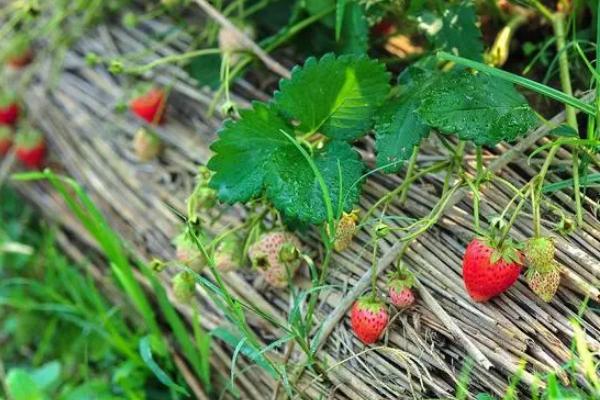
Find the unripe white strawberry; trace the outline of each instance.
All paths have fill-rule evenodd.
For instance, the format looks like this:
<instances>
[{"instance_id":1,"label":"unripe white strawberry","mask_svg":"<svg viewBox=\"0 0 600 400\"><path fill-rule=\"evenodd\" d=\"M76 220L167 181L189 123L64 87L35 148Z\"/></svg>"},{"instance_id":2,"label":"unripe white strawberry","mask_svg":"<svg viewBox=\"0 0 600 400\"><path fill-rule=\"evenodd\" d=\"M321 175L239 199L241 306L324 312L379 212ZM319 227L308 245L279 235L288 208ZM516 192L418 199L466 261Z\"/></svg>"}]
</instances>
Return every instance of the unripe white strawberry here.
<instances>
[{"instance_id":1,"label":"unripe white strawberry","mask_svg":"<svg viewBox=\"0 0 600 400\"><path fill-rule=\"evenodd\" d=\"M543 269L529 268L525 276L525 280L532 291L545 302L550 302L554 297L560 285L561 276L560 275L560 267L556 262L552 262L549 267L547 264Z\"/></svg>"},{"instance_id":2,"label":"unripe white strawberry","mask_svg":"<svg viewBox=\"0 0 600 400\"><path fill-rule=\"evenodd\" d=\"M300 254L300 243L296 236L288 232L280 231L276 231L263 234L259 238L248 250L248 255L252 264L263 276L266 282L275 287L282 288L286 286L293 276L300 265L301 261Z\"/></svg>"},{"instance_id":3,"label":"unripe white strawberry","mask_svg":"<svg viewBox=\"0 0 600 400\"><path fill-rule=\"evenodd\" d=\"M176 257L178 261L187 266L194 271L199 272L203 269L206 264L206 259L202 253L188 235L184 232L175 238L174 242L176 249Z\"/></svg>"},{"instance_id":4,"label":"unripe white strawberry","mask_svg":"<svg viewBox=\"0 0 600 400\"><path fill-rule=\"evenodd\" d=\"M162 143L160 139L157 134L150 130L145 128L140 128L136 133L133 140L133 145L134 151L139 160L144 162L149 161L157 157L160 152L162 148Z\"/></svg>"}]
</instances>

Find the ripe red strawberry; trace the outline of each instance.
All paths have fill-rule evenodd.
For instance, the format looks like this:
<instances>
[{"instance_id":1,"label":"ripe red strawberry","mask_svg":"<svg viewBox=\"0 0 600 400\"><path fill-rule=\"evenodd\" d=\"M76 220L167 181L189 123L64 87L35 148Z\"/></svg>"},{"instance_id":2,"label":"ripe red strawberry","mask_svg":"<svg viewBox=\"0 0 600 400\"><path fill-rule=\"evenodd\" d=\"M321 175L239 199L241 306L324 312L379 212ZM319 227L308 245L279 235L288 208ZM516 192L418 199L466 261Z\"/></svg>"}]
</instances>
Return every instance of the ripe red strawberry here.
<instances>
[{"instance_id":1,"label":"ripe red strawberry","mask_svg":"<svg viewBox=\"0 0 600 400\"><path fill-rule=\"evenodd\" d=\"M476 301L483 302L506 291L518 278L521 271L521 266L523 262L523 255L508 241L499 249L495 248L491 245L489 240L476 238L470 242L466 249L463 259L463 279L467 290L470 296Z\"/></svg>"},{"instance_id":2,"label":"ripe red strawberry","mask_svg":"<svg viewBox=\"0 0 600 400\"><path fill-rule=\"evenodd\" d=\"M20 107L16 102L9 100L8 102L0 104L0 125L6 125L11 126L15 124L18 119L20 112Z\"/></svg>"},{"instance_id":3,"label":"ripe red strawberry","mask_svg":"<svg viewBox=\"0 0 600 400\"><path fill-rule=\"evenodd\" d=\"M46 154L46 144L43 136L38 131L32 130L25 131L22 131L17 134L15 142L16 148L16 157L27 167L33 169L39 169L43 166L43 162Z\"/></svg>"},{"instance_id":4,"label":"ripe red strawberry","mask_svg":"<svg viewBox=\"0 0 600 400\"><path fill-rule=\"evenodd\" d=\"M379 339L385 328L388 322L389 316L385 305L382 301L371 295L360 297L353 305L351 311L351 325L354 333L363 343L368 344L374 343Z\"/></svg>"},{"instance_id":5,"label":"ripe red strawberry","mask_svg":"<svg viewBox=\"0 0 600 400\"><path fill-rule=\"evenodd\" d=\"M130 104L130 108L132 112L149 123L154 124L161 124L164 120L164 114L166 103L166 93L161 89L157 88L153 88L132 100Z\"/></svg>"},{"instance_id":6,"label":"ripe red strawberry","mask_svg":"<svg viewBox=\"0 0 600 400\"><path fill-rule=\"evenodd\" d=\"M13 139L13 134L11 129L3 126L0 126L0 156L5 156L8 152L8 151L12 145Z\"/></svg>"},{"instance_id":7,"label":"ripe red strawberry","mask_svg":"<svg viewBox=\"0 0 600 400\"><path fill-rule=\"evenodd\" d=\"M300 265L301 261L300 256L300 242L293 234L282 231L276 231L263 234L248 250L248 255L252 264L263 276L266 282L275 287L282 288L286 286L293 276Z\"/></svg>"},{"instance_id":8,"label":"ripe red strawberry","mask_svg":"<svg viewBox=\"0 0 600 400\"><path fill-rule=\"evenodd\" d=\"M134 151L136 155L140 160L144 162L149 161L157 157L160 152L162 148L162 143L160 139L157 134L148 129L142 127L138 130L134 136L133 141L133 145Z\"/></svg>"}]
</instances>

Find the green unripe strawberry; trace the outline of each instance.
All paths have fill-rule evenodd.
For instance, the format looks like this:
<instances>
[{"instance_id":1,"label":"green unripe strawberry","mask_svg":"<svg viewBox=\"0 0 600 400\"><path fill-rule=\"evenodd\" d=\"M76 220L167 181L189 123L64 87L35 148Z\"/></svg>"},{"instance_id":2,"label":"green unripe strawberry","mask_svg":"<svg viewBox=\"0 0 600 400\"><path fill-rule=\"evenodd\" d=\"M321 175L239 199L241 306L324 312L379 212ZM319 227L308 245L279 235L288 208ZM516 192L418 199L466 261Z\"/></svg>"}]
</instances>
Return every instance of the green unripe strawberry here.
<instances>
[{"instance_id":1,"label":"green unripe strawberry","mask_svg":"<svg viewBox=\"0 0 600 400\"><path fill-rule=\"evenodd\" d=\"M217 246L215 252L215 258L216 268L223 272L229 272L239 267L242 262L242 254L243 244L241 240L234 235L229 235L222 240Z\"/></svg>"},{"instance_id":2,"label":"green unripe strawberry","mask_svg":"<svg viewBox=\"0 0 600 400\"><path fill-rule=\"evenodd\" d=\"M193 297L195 292L195 281L194 277L192 273L188 271L182 271L175 275L172 279L171 284L172 282L173 292L175 297L178 301L186 303L190 301Z\"/></svg>"},{"instance_id":3,"label":"green unripe strawberry","mask_svg":"<svg viewBox=\"0 0 600 400\"><path fill-rule=\"evenodd\" d=\"M374 231L377 238L383 238L387 236L391 231L391 230L390 226L384 223L379 223L375 226Z\"/></svg>"},{"instance_id":4,"label":"green unripe strawberry","mask_svg":"<svg viewBox=\"0 0 600 400\"><path fill-rule=\"evenodd\" d=\"M214 189L207 187L201 187L195 192L196 198L196 205L198 209L209 209L215 206L217 201L217 193Z\"/></svg>"},{"instance_id":5,"label":"green unripe strawberry","mask_svg":"<svg viewBox=\"0 0 600 400\"><path fill-rule=\"evenodd\" d=\"M552 270L555 256L555 247L553 239L548 237L536 237L528 240L525 247L524 253L528 265L539 272L546 272Z\"/></svg>"}]
</instances>

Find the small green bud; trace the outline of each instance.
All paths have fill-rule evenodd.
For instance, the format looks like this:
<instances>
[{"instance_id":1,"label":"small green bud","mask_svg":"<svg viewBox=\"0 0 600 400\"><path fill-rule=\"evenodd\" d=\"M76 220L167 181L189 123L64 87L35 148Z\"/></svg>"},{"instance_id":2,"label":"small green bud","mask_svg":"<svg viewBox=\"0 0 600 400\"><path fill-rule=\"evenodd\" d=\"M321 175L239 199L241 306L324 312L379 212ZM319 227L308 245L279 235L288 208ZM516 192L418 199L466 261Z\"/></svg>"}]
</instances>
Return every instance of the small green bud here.
<instances>
[{"instance_id":1,"label":"small green bud","mask_svg":"<svg viewBox=\"0 0 600 400\"><path fill-rule=\"evenodd\" d=\"M138 23L138 17L132 12L128 12L123 15L122 20L122 24L126 27L132 29L136 27Z\"/></svg>"},{"instance_id":2,"label":"small green bud","mask_svg":"<svg viewBox=\"0 0 600 400\"><path fill-rule=\"evenodd\" d=\"M109 65L109 69L108 67L109 72L116 75L124 72L125 68L122 62L118 60L112 60Z\"/></svg>"},{"instance_id":3,"label":"small green bud","mask_svg":"<svg viewBox=\"0 0 600 400\"><path fill-rule=\"evenodd\" d=\"M158 273L162 272L166 268L166 264L162 261L158 259L154 258L155 259L152 259L150 263L150 267L154 272Z\"/></svg>"},{"instance_id":4,"label":"small green bud","mask_svg":"<svg viewBox=\"0 0 600 400\"><path fill-rule=\"evenodd\" d=\"M221 113L223 117L228 117L232 118L236 116L237 114L237 106L233 101L229 100L222 104L221 109Z\"/></svg>"},{"instance_id":5,"label":"small green bud","mask_svg":"<svg viewBox=\"0 0 600 400\"><path fill-rule=\"evenodd\" d=\"M284 243L281 248L279 252L279 258L282 262L287 263L293 262L297 260L299 258L300 254L298 250L294 244L290 243Z\"/></svg>"},{"instance_id":6,"label":"small green bud","mask_svg":"<svg viewBox=\"0 0 600 400\"><path fill-rule=\"evenodd\" d=\"M92 52L88 52L85 57L85 61L87 65L93 67L99 64L101 60L98 54Z\"/></svg>"},{"instance_id":7,"label":"small green bud","mask_svg":"<svg viewBox=\"0 0 600 400\"><path fill-rule=\"evenodd\" d=\"M203 165L201 165L198 169L197 182L200 185L206 185L212 176L212 171L209 170L207 166Z\"/></svg>"},{"instance_id":8,"label":"small green bud","mask_svg":"<svg viewBox=\"0 0 600 400\"><path fill-rule=\"evenodd\" d=\"M389 234L391 230L391 229L387 224L379 222L375 227L375 233L378 239L379 238L383 238Z\"/></svg>"},{"instance_id":9,"label":"small green bud","mask_svg":"<svg viewBox=\"0 0 600 400\"><path fill-rule=\"evenodd\" d=\"M196 194L196 204L197 208L204 209L209 209L215 206L217 201L217 194L215 190L211 188L205 187L200 187Z\"/></svg>"}]
</instances>

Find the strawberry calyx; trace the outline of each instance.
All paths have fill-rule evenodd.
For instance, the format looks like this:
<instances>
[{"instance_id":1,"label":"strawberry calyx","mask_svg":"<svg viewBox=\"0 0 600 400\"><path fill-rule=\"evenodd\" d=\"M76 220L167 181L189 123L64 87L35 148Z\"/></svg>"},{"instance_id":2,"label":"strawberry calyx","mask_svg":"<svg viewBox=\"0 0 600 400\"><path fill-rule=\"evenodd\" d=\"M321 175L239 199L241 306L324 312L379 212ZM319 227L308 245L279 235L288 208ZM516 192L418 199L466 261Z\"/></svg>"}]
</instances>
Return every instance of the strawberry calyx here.
<instances>
[{"instance_id":1,"label":"strawberry calyx","mask_svg":"<svg viewBox=\"0 0 600 400\"><path fill-rule=\"evenodd\" d=\"M17 97L15 93L11 91L4 91L0 92L0 108L7 108L16 104Z\"/></svg>"},{"instance_id":2,"label":"strawberry calyx","mask_svg":"<svg viewBox=\"0 0 600 400\"><path fill-rule=\"evenodd\" d=\"M490 235L486 236L479 236L475 238L493 251L490 257L490 263L495 264L501 261L512 264L523 265L522 244L514 242L513 240L509 238L502 240Z\"/></svg>"},{"instance_id":3,"label":"strawberry calyx","mask_svg":"<svg viewBox=\"0 0 600 400\"><path fill-rule=\"evenodd\" d=\"M42 134L38 131L34 129L25 129L27 130L22 130L16 135L15 142L18 148L28 150L34 149L44 145L44 139Z\"/></svg>"},{"instance_id":4,"label":"strawberry calyx","mask_svg":"<svg viewBox=\"0 0 600 400\"><path fill-rule=\"evenodd\" d=\"M0 126L0 141L12 141L14 135L12 129L9 128L5 126Z\"/></svg>"},{"instance_id":5,"label":"strawberry calyx","mask_svg":"<svg viewBox=\"0 0 600 400\"><path fill-rule=\"evenodd\" d=\"M410 289L415 285L415 278L411 271L409 271L406 267L402 266L396 271L392 273L388 276L388 287L397 291L400 291L407 288Z\"/></svg>"},{"instance_id":6,"label":"strawberry calyx","mask_svg":"<svg viewBox=\"0 0 600 400\"><path fill-rule=\"evenodd\" d=\"M370 294L360 297L356 302L356 307L361 311L365 312L378 313L385 310L385 305L383 301L375 294Z\"/></svg>"},{"instance_id":7,"label":"strawberry calyx","mask_svg":"<svg viewBox=\"0 0 600 400\"><path fill-rule=\"evenodd\" d=\"M22 66L26 64L31 56L31 39L24 34L14 37L10 44L7 52L7 56L8 62L13 64L17 66Z\"/></svg>"}]
</instances>

